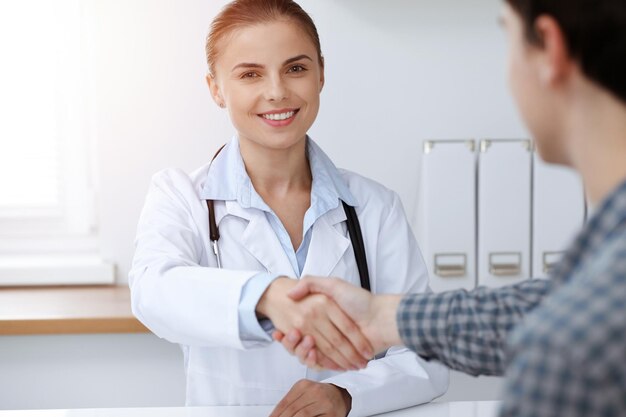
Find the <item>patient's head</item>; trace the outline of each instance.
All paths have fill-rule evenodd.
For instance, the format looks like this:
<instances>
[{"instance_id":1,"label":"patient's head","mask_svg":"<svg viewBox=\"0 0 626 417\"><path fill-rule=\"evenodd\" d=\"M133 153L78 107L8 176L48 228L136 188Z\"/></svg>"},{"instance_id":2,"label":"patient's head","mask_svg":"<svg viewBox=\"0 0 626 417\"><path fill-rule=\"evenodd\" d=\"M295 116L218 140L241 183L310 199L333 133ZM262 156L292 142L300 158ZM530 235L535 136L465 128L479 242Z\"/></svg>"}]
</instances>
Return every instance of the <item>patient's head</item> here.
<instances>
[{"instance_id":1,"label":"patient's head","mask_svg":"<svg viewBox=\"0 0 626 417\"><path fill-rule=\"evenodd\" d=\"M610 91L622 101L626 103L626 32L626 0L505 0L518 13L522 20L527 41L534 44L541 44L542 40L537 33L535 24L538 17L542 15L550 15L557 21L563 32L572 58L576 59L587 77Z\"/></svg>"}]
</instances>

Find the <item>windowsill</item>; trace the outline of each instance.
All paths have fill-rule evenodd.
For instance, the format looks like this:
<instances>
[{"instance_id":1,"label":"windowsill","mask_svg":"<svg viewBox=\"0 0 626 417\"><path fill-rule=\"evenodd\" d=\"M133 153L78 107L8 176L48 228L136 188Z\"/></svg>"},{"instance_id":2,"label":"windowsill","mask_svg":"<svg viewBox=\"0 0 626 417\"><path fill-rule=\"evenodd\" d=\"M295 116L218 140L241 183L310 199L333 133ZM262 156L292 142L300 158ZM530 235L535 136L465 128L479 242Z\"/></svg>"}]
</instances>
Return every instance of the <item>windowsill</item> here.
<instances>
[{"instance_id":1,"label":"windowsill","mask_svg":"<svg viewBox=\"0 0 626 417\"><path fill-rule=\"evenodd\" d=\"M79 254L81 255L17 256L0 256L0 286L45 286L68 285L113 285L115 278L115 270L114 265L103 261L99 256L93 255Z\"/></svg>"},{"instance_id":2,"label":"windowsill","mask_svg":"<svg viewBox=\"0 0 626 417\"><path fill-rule=\"evenodd\" d=\"M127 286L108 285L103 286L41 287L24 287L0 288L0 335L68 334L121 333L141 333L150 332L131 314L130 301L130 293Z\"/></svg>"}]
</instances>

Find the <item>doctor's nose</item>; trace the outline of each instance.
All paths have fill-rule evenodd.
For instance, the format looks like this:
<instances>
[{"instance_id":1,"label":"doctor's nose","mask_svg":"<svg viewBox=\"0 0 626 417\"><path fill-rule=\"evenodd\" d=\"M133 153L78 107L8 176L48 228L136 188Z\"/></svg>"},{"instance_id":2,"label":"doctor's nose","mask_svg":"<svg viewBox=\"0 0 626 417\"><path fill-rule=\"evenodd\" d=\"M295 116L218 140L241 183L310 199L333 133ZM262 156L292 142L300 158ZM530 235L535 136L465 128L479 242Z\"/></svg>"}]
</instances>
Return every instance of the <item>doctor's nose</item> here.
<instances>
[{"instance_id":1,"label":"doctor's nose","mask_svg":"<svg viewBox=\"0 0 626 417\"><path fill-rule=\"evenodd\" d=\"M281 77L276 77L268 81L265 91L265 99L274 102L278 102L287 99L289 95L288 89L285 84Z\"/></svg>"}]
</instances>

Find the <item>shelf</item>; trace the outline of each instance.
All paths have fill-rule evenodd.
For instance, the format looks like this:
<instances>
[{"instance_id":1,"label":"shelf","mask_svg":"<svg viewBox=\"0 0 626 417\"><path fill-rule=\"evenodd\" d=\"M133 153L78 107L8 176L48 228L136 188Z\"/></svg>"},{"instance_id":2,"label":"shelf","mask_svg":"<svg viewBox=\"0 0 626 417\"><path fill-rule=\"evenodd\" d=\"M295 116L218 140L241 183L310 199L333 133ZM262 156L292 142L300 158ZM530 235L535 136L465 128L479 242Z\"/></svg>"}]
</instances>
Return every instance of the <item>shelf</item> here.
<instances>
[{"instance_id":1,"label":"shelf","mask_svg":"<svg viewBox=\"0 0 626 417\"><path fill-rule=\"evenodd\" d=\"M68 334L117 333L144 333L150 331L132 315L130 304L130 292L127 286L108 285L103 286L39 287L20 287L0 288L0 335Z\"/></svg>"}]
</instances>

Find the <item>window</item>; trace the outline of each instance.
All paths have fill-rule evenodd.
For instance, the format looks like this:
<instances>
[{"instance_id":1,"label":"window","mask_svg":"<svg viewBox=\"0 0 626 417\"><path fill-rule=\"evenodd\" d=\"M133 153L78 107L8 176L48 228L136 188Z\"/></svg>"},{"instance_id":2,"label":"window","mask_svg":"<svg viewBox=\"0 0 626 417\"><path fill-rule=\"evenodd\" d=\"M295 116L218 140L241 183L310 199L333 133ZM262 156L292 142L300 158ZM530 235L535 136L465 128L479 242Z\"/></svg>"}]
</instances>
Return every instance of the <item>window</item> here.
<instances>
[{"instance_id":1,"label":"window","mask_svg":"<svg viewBox=\"0 0 626 417\"><path fill-rule=\"evenodd\" d=\"M95 222L95 195L90 161L91 149L90 120L92 116L90 70L90 25L88 4L79 0L3 0L0 4L0 49L4 63L0 68L0 214L0 284L16 284L110 282L113 276L112 267L98 260L97 230Z\"/></svg>"}]
</instances>

